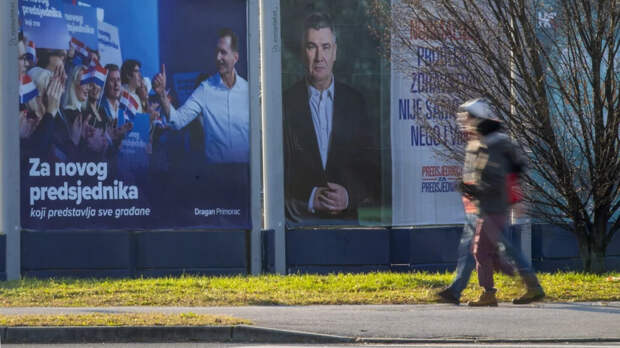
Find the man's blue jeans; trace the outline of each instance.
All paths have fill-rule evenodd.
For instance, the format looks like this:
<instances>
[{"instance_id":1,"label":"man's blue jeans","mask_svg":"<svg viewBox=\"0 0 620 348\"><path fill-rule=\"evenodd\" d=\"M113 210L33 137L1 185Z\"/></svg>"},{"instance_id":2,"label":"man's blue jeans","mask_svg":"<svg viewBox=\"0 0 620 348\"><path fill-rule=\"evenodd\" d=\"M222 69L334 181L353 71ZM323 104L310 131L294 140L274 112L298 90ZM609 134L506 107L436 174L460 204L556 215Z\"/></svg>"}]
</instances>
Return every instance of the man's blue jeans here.
<instances>
[{"instance_id":1,"label":"man's blue jeans","mask_svg":"<svg viewBox=\"0 0 620 348\"><path fill-rule=\"evenodd\" d=\"M458 254L456 272L455 278L448 288L457 299L460 298L462 292L466 287L472 272L475 268L476 264L472 251L472 245L476 227L476 223L478 216L475 214L465 214L465 222L458 248ZM504 255L515 264L518 271L521 276L534 275L534 271L530 265L525 259L520 251L516 249L506 237L504 232L501 237L501 243L504 247Z\"/></svg>"}]
</instances>

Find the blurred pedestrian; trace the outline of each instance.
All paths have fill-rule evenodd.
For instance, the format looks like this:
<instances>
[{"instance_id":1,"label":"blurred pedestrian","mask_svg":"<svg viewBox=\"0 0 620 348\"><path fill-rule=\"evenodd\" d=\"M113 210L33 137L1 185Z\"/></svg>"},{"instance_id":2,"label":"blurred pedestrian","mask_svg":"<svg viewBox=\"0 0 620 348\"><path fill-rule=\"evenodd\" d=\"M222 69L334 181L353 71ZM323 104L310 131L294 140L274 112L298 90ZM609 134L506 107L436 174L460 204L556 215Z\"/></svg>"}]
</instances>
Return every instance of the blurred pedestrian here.
<instances>
[{"instance_id":1,"label":"blurred pedestrian","mask_svg":"<svg viewBox=\"0 0 620 348\"><path fill-rule=\"evenodd\" d=\"M511 243L502 237L502 233L506 228L507 216L510 205L507 178L510 173L520 174L525 167L526 161L517 148L501 130L502 124L492 110L487 100L478 98L467 102L461 105L462 111L459 115L459 122L469 137L467 147L461 186L466 213L466 221L460 243L456 277L452 284L437 294L443 302L459 303L460 294L466 286L473 269L473 260L475 258L479 281L484 290L478 301L469 302L469 306L496 306L497 302L493 280L493 270L499 270L511 275L511 264L501 255L499 245L501 241L505 248L505 254L513 260L528 290L523 296L513 300L514 304L525 304L544 298L544 292L534 272L522 255L512 247ZM470 253L472 241L474 257Z\"/></svg>"}]
</instances>

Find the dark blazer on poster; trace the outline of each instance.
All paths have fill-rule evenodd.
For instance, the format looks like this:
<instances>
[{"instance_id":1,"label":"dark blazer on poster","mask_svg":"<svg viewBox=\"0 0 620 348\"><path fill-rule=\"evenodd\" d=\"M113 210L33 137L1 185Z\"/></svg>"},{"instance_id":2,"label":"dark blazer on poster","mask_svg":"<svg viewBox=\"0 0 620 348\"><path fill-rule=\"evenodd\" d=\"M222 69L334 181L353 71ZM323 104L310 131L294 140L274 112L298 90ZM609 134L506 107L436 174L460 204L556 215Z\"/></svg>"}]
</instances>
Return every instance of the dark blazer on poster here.
<instances>
[{"instance_id":1,"label":"dark blazer on poster","mask_svg":"<svg viewBox=\"0 0 620 348\"><path fill-rule=\"evenodd\" d=\"M311 222L357 224L358 210L359 206L371 206L376 204L380 185L379 176L379 160L378 127L368 116L364 98L359 92L344 84L335 82L334 91L333 117L328 156L325 170L323 168L309 105L308 89L305 80L301 80L285 92L283 100L283 115L286 217L288 221L296 223ZM308 209L308 201L314 187L326 186L328 182L339 184L347 189L349 197L349 206L343 213L335 215L323 213L312 214Z\"/></svg>"}]
</instances>

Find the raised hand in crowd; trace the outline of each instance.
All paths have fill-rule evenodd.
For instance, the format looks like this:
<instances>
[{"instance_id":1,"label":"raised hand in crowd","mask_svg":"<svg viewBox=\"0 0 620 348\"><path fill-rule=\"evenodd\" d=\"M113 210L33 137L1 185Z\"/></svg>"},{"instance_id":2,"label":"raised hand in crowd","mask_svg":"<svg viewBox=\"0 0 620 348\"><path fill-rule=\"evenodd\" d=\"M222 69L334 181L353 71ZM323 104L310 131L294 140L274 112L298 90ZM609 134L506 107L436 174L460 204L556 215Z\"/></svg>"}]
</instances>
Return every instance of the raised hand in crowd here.
<instances>
[{"instance_id":1,"label":"raised hand in crowd","mask_svg":"<svg viewBox=\"0 0 620 348\"><path fill-rule=\"evenodd\" d=\"M75 118L71 126L71 131L70 138L74 145L79 145L81 139L83 134L85 134L85 127L88 123L88 117L85 121L83 116L80 112Z\"/></svg>"},{"instance_id":2,"label":"raised hand in crowd","mask_svg":"<svg viewBox=\"0 0 620 348\"><path fill-rule=\"evenodd\" d=\"M114 119L111 125L107 129L108 135L112 142L113 146L118 147L124 139L128 133L132 130L133 126L132 122L125 122L122 126L118 127L118 120Z\"/></svg>"},{"instance_id":3,"label":"raised hand in crowd","mask_svg":"<svg viewBox=\"0 0 620 348\"><path fill-rule=\"evenodd\" d=\"M162 64L160 73L156 74L153 80L152 86L155 91L159 96L162 110L165 115L170 115L170 105L171 107L170 101L167 96L166 89L166 77L167 79L166 73L165 64Z\"/></svg>"},{"instance_id":4,"label":"raised hand in crowd","mask_svg":"<svg viewBox=\"0 0 620 348\"><path fill-rule=\"evenodd\" d=\"M64 93L65 87L66 75L64 71L64 66L58 65L55 69L54 73L50 80L48 87L45 94L46 98L46 112L54 116L57 114L59 109L62 95Z\"/></svg>"},{"instance_id":5,"label":"raised hand in crowd","mask_svg":"<svg viewBox=\"0 0 620 348\"><path fill-rule=\"evenodd\" d=\"M165 64L162 64L160 73L156 74L153 79L152 87L159 96L165 95L166 85L166 75Z\"/></svg>"},{"instance_id":6,"label":"raised hand in crowd","mask_svg":"<svg viewBox=\"0 0 620 348\"><path fill-rule=\"evenodd\" d=\"M105 132L103 128L90 126L86 121L84 127L84 132L83 137L86 145L89 150L100 154L104 154L108 148L109 144L105 135Z\"/></svg>"}]
</instances>

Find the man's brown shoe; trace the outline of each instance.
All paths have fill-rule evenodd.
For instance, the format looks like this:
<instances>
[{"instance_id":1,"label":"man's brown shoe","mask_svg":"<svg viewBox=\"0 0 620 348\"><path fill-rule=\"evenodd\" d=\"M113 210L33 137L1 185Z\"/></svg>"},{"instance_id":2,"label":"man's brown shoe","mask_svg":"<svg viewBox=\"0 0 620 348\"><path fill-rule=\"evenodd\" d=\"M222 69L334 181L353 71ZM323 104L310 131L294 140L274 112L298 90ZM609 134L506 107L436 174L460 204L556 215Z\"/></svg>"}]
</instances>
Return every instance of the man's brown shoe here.
<instances>
[{"instance_id":1,"label":"man's brown shoe","mask_svg":"<svg viewBox=\"0 0 620 348\"><path fill-rule=\"evenodd\" d=\"M498 303L495 295L495 291L484 291L480 296L478 300L476 301L472 301L468 302L468 306L478 307L483 306L498 306Z\"/></svg>"}]
</instances>

